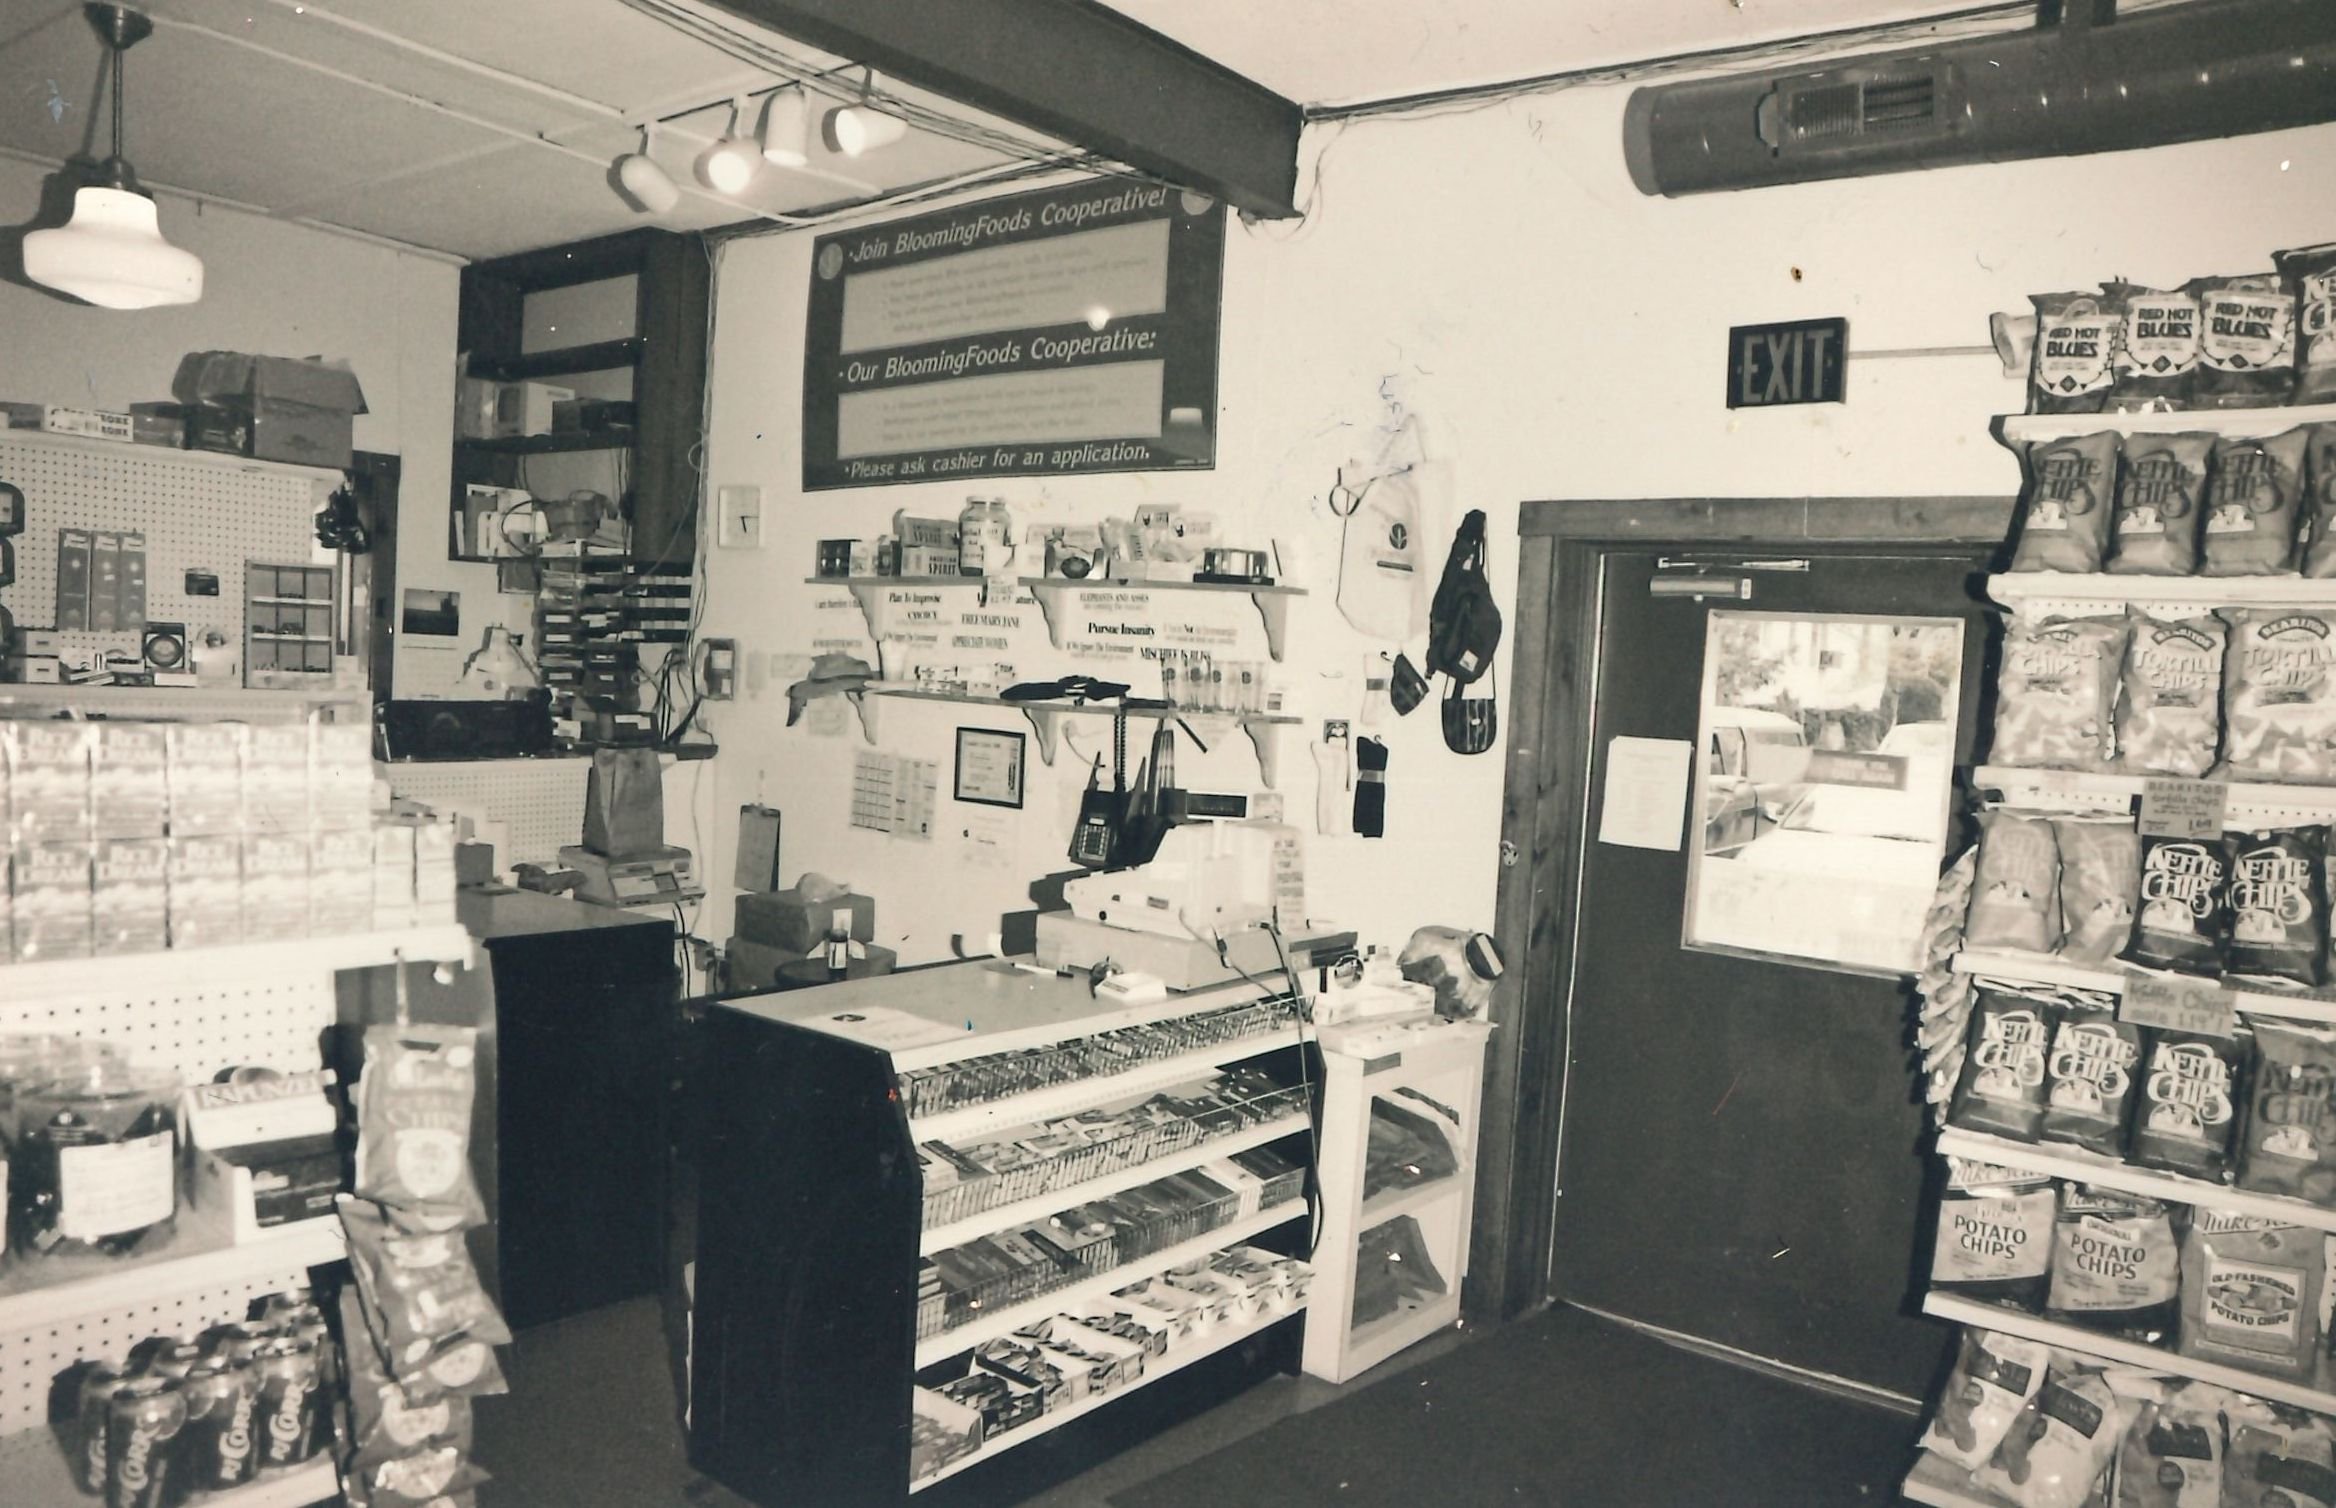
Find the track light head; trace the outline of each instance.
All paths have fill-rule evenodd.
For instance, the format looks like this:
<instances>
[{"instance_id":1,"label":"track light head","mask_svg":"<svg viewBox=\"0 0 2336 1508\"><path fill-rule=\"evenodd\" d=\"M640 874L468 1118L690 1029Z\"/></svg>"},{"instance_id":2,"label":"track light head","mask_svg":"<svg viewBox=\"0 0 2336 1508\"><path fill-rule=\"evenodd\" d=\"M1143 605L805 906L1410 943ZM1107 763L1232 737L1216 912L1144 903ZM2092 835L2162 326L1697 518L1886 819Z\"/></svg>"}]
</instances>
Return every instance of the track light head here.
<instances>
[{"instance_id":1,"label":"track light head","mask_svg":"<svg viewBox=\"0 0 2336 1508\"><path fill-rule=\"evenodd\" d=\"M760 136L761 154L765 161L784 168L802 168L808 165L809 112L807 94L802 86L777 91L767 100Z\"/></svg>"},{"instance_id":2,"label":"track light head","mask_svg":"<svg viewBox=\"0 0 2336 1508\"><path fill-rule=\"evenodd\" d=\"M697 161L698 175L709 187L724 195L737 195L749 185L761 167L761 153L758 144L739 135L744 103L743 98L732 101L729 129L725 135L706 150Z\"/></svg>"},{"instance_id":3,"label":"track light head","mask_svg":"<svg viewBox=\"0 0 2336 1508\"><path fill-rule=\"evenodd\" d=\"M881 112L865 102L831 109L825 118L824 134L829 146L847 156L857 157L897 142L905 136L908 124L900 117Z\"/></svg>"},{"instance_id":4,"label":"track light head","mask_svg":"<svg viewBox=\"0 0 2336 1508\"><path fill-rule=\"evenodd\" d=\"M650 128L644 124L639 151L620 157L615 165L620 190L640 212L662 215L672 210L678 202L680 191L669 175L651 156L652 136Z\"/></svg>"}]
</instances>

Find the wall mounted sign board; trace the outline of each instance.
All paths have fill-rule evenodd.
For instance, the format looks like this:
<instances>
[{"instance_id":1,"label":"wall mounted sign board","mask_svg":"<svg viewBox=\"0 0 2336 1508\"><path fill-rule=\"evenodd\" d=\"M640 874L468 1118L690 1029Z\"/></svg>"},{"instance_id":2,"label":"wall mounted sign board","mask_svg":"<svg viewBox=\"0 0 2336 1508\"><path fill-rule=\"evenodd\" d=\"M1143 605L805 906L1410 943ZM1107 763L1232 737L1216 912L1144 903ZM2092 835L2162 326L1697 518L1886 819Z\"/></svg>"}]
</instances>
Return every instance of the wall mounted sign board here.
<instances>
[{"instance_id":1,"label":"wall mounted sign board","mask_svg":"<svg viewBox=\"0 0 2336 1508\"><path fill-rule=\"evenodd\" d=\"M1831 318L1731 327L1727 361L1727 407L1734 408L1844 402L1846 318Z\"/></svg>"},{"instance_id":2,"label":"wall mounted sign board","mask_svg":"<svg viewBox=\"0 0 2336 1508\"><path fill-rule=\"evenodd\" d=\"M1209 468L1213 463L1225 210L1207 196L1129 181L1093 180L820 237L815 244L805 339L803 480L806 490L978 477Z\"/></svg>"}]
</instances>

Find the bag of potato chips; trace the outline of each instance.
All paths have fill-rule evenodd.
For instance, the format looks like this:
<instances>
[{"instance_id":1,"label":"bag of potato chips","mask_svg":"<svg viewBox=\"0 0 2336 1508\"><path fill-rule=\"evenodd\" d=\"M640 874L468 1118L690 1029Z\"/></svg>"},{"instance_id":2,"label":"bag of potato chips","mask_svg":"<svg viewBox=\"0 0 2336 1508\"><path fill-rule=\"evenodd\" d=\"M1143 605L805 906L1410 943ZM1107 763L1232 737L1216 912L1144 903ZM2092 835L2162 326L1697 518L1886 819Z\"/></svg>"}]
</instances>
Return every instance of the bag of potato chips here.
<instances>
[{"instance_id":1,"label":"bag of potato chips","mask_svg":"<svg viewBox=\"0 0 2336 1508\"><path fill-rule=\"evenodd\" d=\"M2118 955L2130 937L2139 881L2139 838L2134 826L2127 820L2053 819L2060 861L2061 956L2076 964L2106 965Z\"/></svg>"},{"instance_id":2,"label":"bag of potato chips","mask_svg":"<svg viewBox=\"0 0 2336 1508\"><path fill-rule=\"evenodd\" d=\"M2302 575L2314 579L2336 578L2336 424L2319 424L2306 429L2306 498L2302 530L2301 565Z\"/></svg>"},{"instance_id":3,"label":"bag of potato chips","mask_svg":"<svg viewBox=\"0 0 2336 1508\"><path fill-rule=\"evenodd\" d=\"M2328 941L2328 908L2322 880L2327 851L2327 829L2318 825L2245 835L2239 842L2231 879L2232 939L2226 967L2232 973L2287 980L2307 987L2324 983L2324 957Z\"/></svg>"},{"instance_id":4,"label":"bag of potato chips","mask_svg":"<svg viewBox=\"0 0 2336 1508\"><path fill-rule=\"evenodd\" d=\"M2104 569L2113 574L2193 575L2197 570L2208 465L2215 437L2202 433L2132 435L2122 441L2111 547Z\"/></svg>"},{"instance_id":5,"label":"bag of potato chips","mask_svg":"<svg viewBox=\"0 0 2336 1508\"><path fill-rule=\"evenodd\" d=\"M2190 1382L2177 1385L2156 1384L2157 1399L2145 1401L2120 1450L2116 1508L2220 1508L2224 1501L2224 1439L2222 1410L2229 1393L2202 1383Z\"/></svg>"},{"instance_id":6,"label":"bag of potato chips","mask_svg":"<svg viewBox=\"0 0 2336 1508\"><path fill-rule=\"evenodd\" d=\"M2233 627L2225 667L2224 761L2232 780L2321 784L2336 782L2336 612L2270 608L2226 608L2221 614Z\"/></svg>"},{"instance_id":7,"label":"bag of potato chips","mask_svg":"<svg viewBox=\"0 0 2336 1508\"><path fill-rule=\"evenodd\" d=\"M1992 1459L1974 1475L1979 1486L2022 1508L2083 1508L2110 1466L2139 1403L2112 1390L2099 1371L2053 1364L2044 1385L2015 1418Z\"/></svg>"},{"instance_id":8,"label":"bag of potato chips","mask_svg":"<svg viewBox=\"0 0 2336 1508\"><path fill-rule=\"evenodd\" d=\"M1969 1471L1988 1462L2023 1407L2044 1386L2051 1350L2042 1343L1973 1327L1964 1329L1959 1355L1922 1442L1924 1448Z\"/></svg>"},{"instance_id":9,"label":"bag of potato chips","mask_svg":"<svg viewBox=\"0 0 2336 1508\"><path fill-rule=\"evenodd\" d=\"M2234 1392L2222 1407L2229 1440L2225 1463L2225 1481L2238 1495L2225 1495L2224 1502L2272 1508L2336 1508L2336 1437L2327 1418Z\"/></svg>"},{"instance_id":10,"label":"bag of potato chips","mask_svg":"<svg viewBox=\"0 0 2336 1508\"><path fill-rule=\"evenodd\" d=\"M1991 749L1991 761L2020 768L2107 769L2115 753L2113 711L2129 628L2122 619L2048 619L2036 624L2016 617L2006 627L1997 685L1998 698Z\"/></svg>"},{"instance_id":11,"label":"bag of potato chips","mask_svg":"<svg viewBox=\"0 0 2336 1508\"><path fill-rule=\"evenodd\" d=\"M2013 571L2096 572L2102 570L2113 527L2119 439L2115 432L2105 431L2076 437L2030 443L2026 453L2028 479L2020 513L2020 527L2009 569Z\"/></svg>"},{"instance_id":12,"label":"bag of potato chips","mask_svg":"<svg viewBox=\"0 0 2336 1508\"><path fill-rule=\"evenodd\" d=\"M2160 1029L2152 1032L2146 1047L2137 1108L2129 1140L2128 1160L2135 1166L2182 1174L2212 1182L2226 1182L2230 1174L2232 1139L2243 1094L2248 1045L2241 1039Z\"/></svg>"},{"instance_id":13,"label":"bag of potato chips","mask_svg":"<svg viewBox=\"0 0 2336 1508\"><path fill-rule=\"evenodd\" d=\"M2041 1140L2075 1144L2113 1159L2124 1154L2125 1129L2138 1086L2143 1045L2143 1028L2118 1019L2114 1008L2071 1005L2064 1008L2054 1026L2047 1061L2046 1107L2040 1122Z\"/></svg>"},{"instance_id":14,"label":"bag of potato chips","mask_svg":"<svg viewBox=\"0 0 2336 1508\"><path fill-rule=\"evenodd\" d=\"M2301 509L2304 497L2306 432L2300 427L2269 438L2234 436L2215 441L2207 490L2202 575L2213 577L2282 574L2296 569Z\"/></svg>"},{"instance_id":15,"label":"bag of potato chips","mask_svg":"<svg viewBox=\"0 0 2336 1508\"><path fill-rule=\"evenodd\" d=\"M2047 1317L2154 1346L2171 1337L2177 1324L2178 1246L2168 1207L2159 1201L2074 1183L2065 1190L2055 1225L2054 1251Z\"/></svg>"},{"instance_id":16,"label":"bag of potato chips","mask_svg":"<svg viewBox=\"0 0 2336 1508\"><path fill-rule=\"evenodd\" d=\"M2252 1191L2301 1199L2323 1207L2336 1207L2336 1032L2309 1029L2259 1017L2253 1028L2258 1049L2237 1185Z\"/></svg>"},{"instance_id":17,"label":"bag of potato chips","mask_svg":"<svg viewBox=\"0 0 2336 1508\"><path fill-rule=\"evenodd\" d=\"M2114 381L2113 360L2123 320L2107 298L2098 293L2072 292L2030 296L2036 312L2037 328L2030 371L2030 412L2041 414L2099 413Z\"/></svg>"},{"instance_id":18,"label":"bag of potato chips","mask_svg":"<svg viewBox=\"0 0 2336 1508\"><path fill-rule=\"evenodd\" d=\"M2266 1218L2197 1206L2183 1248L2179 1350L2183 1355L2271 1375L2307 1381L2316 1378L2322 1344L2321 1288L2326 1273L2325 1234Z\"/></svg>"},{"instance_id":19,"label":"bag of potato chips","mask_svg":"<svg viewBox=\"0 0 2336 1508\"><path fill-rule=\"evenodd\" d=\"M2192 407L2210 409L2272 407L2287 403L2294 386L2294 338L2295 296L2273 273L2196 280L2187 285L2200 300L2200 361L2194 381Z\"/></svg>"},{"instance_id":20,"label":"bag of potato chips","mask_svg":"<svg viewBox=\"0 0 2336 1508\"><path fill-rule=\"evenodd\" d=\"M2196 839L2144 835L2141 839L2141 867L2134 929L2123 959L2143 966L2212 977L2223 974L2230 931L2230 877L2235 845L2230 838Z\"/></svg>"},{"instance_id":21,"label":"bag of potato chips","mask_svg":"<svg viewBox=\"0 0 2336 1508\"><path fill-rule=\"evenodd\" d=\"M2118 768L2121 772L2201 777L2213 766L2219 743L2221 693L2229 625L2210 614L2174 621L2155 619L2137 609L2129 612L2130 634L2123 662L2122 689L2115 716Z\"/></svg>"},{"instance_id":22,"label":"bag of potato chips","mask_svg":"<svg viewBox=\"0 0 2336 1508\"><path fill-rule=\"evenodd\" d=\"M2296 302L2297 378L2292 401L2298 405L2336 402L2336 243L2277 253L2273 258Z\"/></svg>"},{"instance_id":23,"label":"bag of potato chips","mask_svg":"<svg viewBox=\"0 0 2336 1508\"><path fill-rule=\"evenodd\" d=\"M1995 989L1981 989L1973 1008L1964 1069L1948 1114L1949 1125L2032 1143L2037 1140L2046 1104L2048 1050L2059 1007L2049 1000Z\"/></svg>"},{"instance_id":24,"label":"bag of potato chips","mask_svg":"<svg viewBox=\"0 0 2336 1508\"><path fill-rule=\"evenodd\" d=\"M2115 282L2104 289L2110 305L2120 317L2119 337L2112 355L2113 387L2104 409L2113 412L2151 412L2179 410L2188 406L2192 375L2200 356L2199 305L2196 295L2187 289L2164 291Z\"/></svg>"},{"instance_id":25,"label":"bag of potato chips","mask_svg":"<svg viewBox=\"0 0 2336 1508\"><path fill-rule=\"evenodd\" d=\"M1977 865L1963 939L1967 947L2006 948L2041 953L2051 952L2061 936L2059 889L2061 864L2052 820L1998 810L1982 813Z\"/></svg>"},{"instance_id":26,"label":"bag of potato chips","mask_svg":"<svg viewBox=\"0 0 2336 1508\"><path fill-rule=\"evenodd\" d=\"M373 1026L364 1032L364 1068L356 1092L358 1135L354 1191L363 1198L399 1208L456 1211L469 1226L484 1223L485 1213L470 1164L470 1139L476 1072L475 1030L459 1027L415 1024L407 1027Z\"/></svg>"}]
</instances>

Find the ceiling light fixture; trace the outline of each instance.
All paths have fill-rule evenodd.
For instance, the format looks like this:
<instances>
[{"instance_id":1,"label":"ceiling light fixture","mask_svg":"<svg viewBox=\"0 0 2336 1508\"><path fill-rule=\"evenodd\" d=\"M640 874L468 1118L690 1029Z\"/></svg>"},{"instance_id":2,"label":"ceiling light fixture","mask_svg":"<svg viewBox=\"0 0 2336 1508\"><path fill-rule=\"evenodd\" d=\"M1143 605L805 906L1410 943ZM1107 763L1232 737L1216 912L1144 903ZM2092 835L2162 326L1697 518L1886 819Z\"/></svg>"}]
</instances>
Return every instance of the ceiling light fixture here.
<instances>
[{"instance_id":1,"label":"ceiling light fixture","mask_svg":"<svg viewBox=\"0 0 2336 1508\"><path fill-rule=\"evenodd\" d=\"M706 150L697 161L697 173L710 188L727 195L736 195L745 189L759 171L762 156L758 144L739 135L745 100L742 96L732 101L730 123L726 134Z\"/></svg>"},{"instance_id":2,"label":"ceiling light fixture","mask_svg":"<svg viewBox=\"0 0 2336 1508\"><path fill-rule=\"evenodd\" d=\"M762 156L768 162L784 168L802 168L808 165L809 115L807 90L798 86L773 93L766 103L760 138Z\"/></svg>"},{"instance_id":3,"label":"ceiling light fixture","mask_svg":"<svg viewBox=\"0 0 2336 1508\"><path fill-rule=\"evenodd\" d=\"M877 110L872 104L873 76L871 71L864 77L861 98L857 103L830 109L823 120L823 138L831 149L855 158L899 141L906 134L907 122L900 117Z\"/></svg>"},{"instance_id":4,"label":"ceiling light fixture","mask_svg":"<svg viewBox=\"0 0 2336 1508\"><path fill-rule=\"evenodd\" d=\"M614 167L622 190L640 212L662 215L672 210L679 201L680 190L667 173L651 156L653 124L643 122L639 151L621 156Z\"/></svg>"},{"instance_id":5,"label":"ceiling light fixture","mask_svg":"<svg viewBox=\"0 0 2336 1508\"><path fill-rule=\"evenodd\" d=\"M123 156L123 53L152 32L150 18L120 5L87 4L84 14L111 52L112 153L98 170L98 183L76 188L73 213L65 226L29 232L21 245L25 272L32 281L107 308L132 309L196 302L203 292L203 265L198 257L167 242L160 233L155 202L138 185L130 164Z\"/></svg>"}]
</instances>

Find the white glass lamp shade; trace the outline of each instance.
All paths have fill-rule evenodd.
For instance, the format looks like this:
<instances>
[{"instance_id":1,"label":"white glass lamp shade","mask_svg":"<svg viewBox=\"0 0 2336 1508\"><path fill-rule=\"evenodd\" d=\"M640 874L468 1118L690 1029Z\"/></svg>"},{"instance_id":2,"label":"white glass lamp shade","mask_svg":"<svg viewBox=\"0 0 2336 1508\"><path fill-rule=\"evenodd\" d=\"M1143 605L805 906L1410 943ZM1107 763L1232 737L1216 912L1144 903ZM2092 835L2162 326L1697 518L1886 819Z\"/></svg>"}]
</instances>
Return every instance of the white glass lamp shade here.
<instances>
[{"instance_id":1,"label":"white glass lamp shade","mask_svg":"<svg viewBox=\"0 0 2336 1508\"><path fill-rule=\"evenodd\" d=\"M862 105L840 107L830 112L827 123L827 133L836 149L848 156L857 157L901 140L908 128L905 120Z\"/></svg>"},{"instance_id":2,"label":"white glass lamp shade","mask_svg":"<svg viewBox=\"0 0 2336 1508\"><path fill-rule=\"evenodd\" d=\"M25 272L31 280L105 308L136 309L198 301L203 291L204 269L198 257L167 242L160 233L155 201L141 194L115 188L83 187L76 190L73 214L66 226L29 232L21 245Z\"/></svg>"},{"instance_id":3,"label":"white glass lamp shade","mask_svg":"<svg viewBox=\"0 0 2336 1508\"><path fill-rule=\"evenodd\" d=\"M717 142L698 159L698 173L707 186L725 195L735 195L746 189L760 170L762 159L759 147L755 143L730 134Z\"/></svg>"},{"instance_id":4,"label":"white glass lamp shade","mask_svg":"<svg viewBox=\"0 0 2336 1508\"><path fill-rule=\"evenodd\" d=\"M800 88L791 88L772 95L767 103L760 137L762 157L769 163L785 168L803 168L809 160L807 147L809 116L805 92Z\"/></svg>"},{"instance_id":5,"label":"white glass lamp shade","mask_svg":"<svg viewBox=\"0 0 2336 1508\"><path fill-rule=\"evenodd\" d=\"M624 191L644 212L664 215L678 204L680 190L663 168L644 152L625 155L617 164L618 181Z\"/></svg>"}]
</instances>

